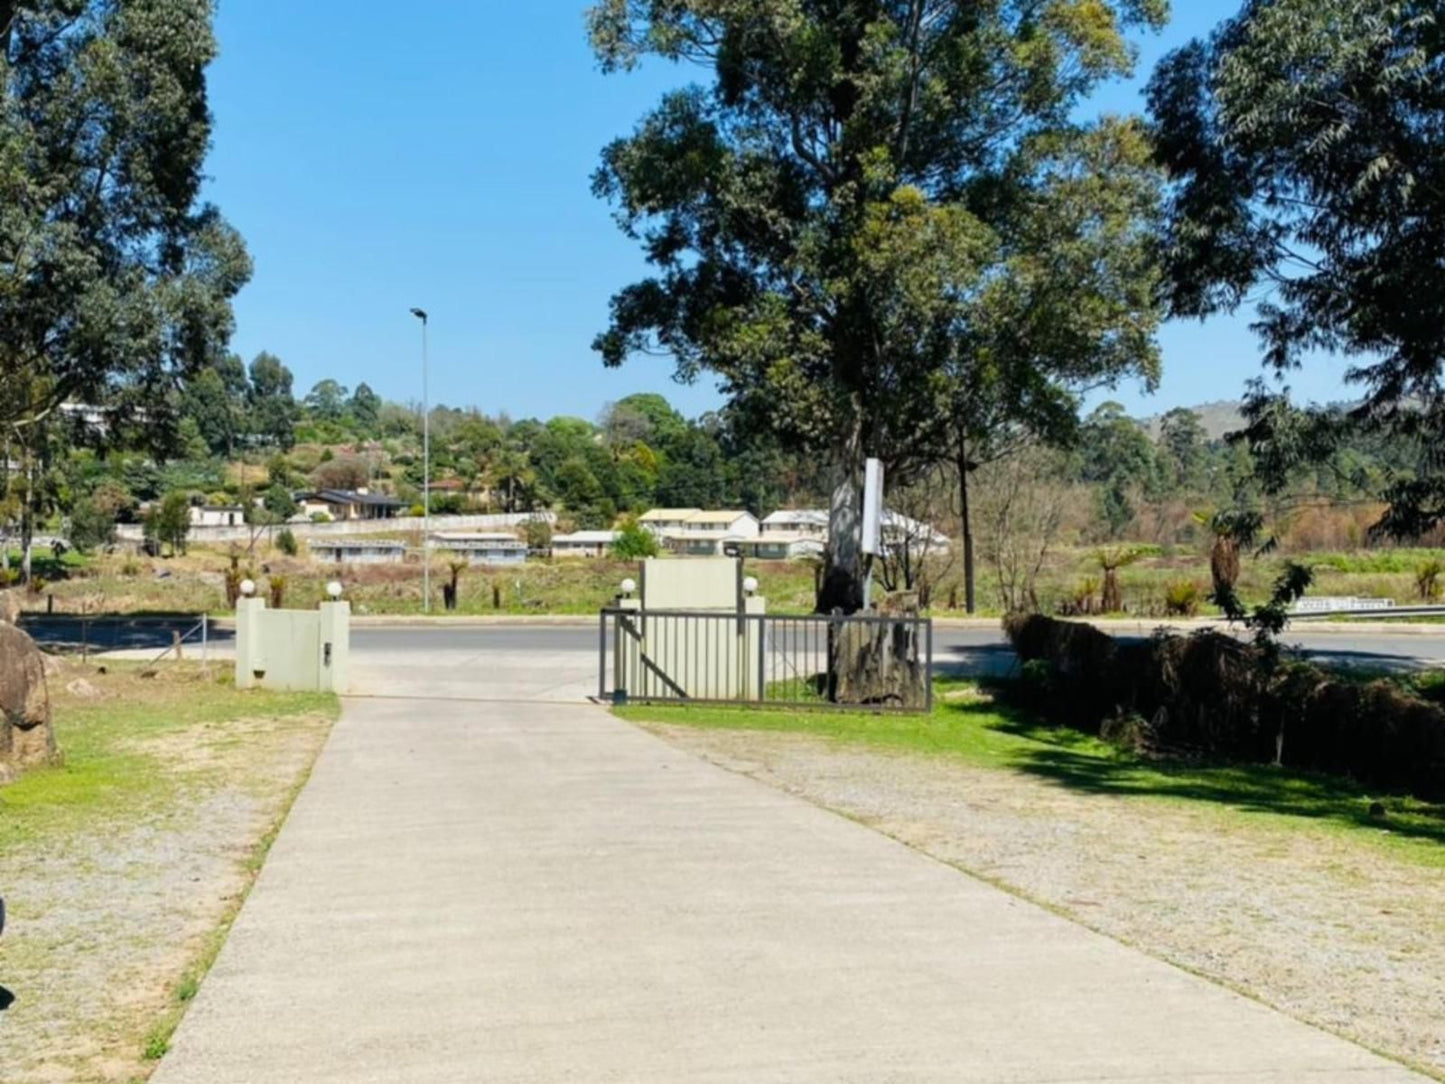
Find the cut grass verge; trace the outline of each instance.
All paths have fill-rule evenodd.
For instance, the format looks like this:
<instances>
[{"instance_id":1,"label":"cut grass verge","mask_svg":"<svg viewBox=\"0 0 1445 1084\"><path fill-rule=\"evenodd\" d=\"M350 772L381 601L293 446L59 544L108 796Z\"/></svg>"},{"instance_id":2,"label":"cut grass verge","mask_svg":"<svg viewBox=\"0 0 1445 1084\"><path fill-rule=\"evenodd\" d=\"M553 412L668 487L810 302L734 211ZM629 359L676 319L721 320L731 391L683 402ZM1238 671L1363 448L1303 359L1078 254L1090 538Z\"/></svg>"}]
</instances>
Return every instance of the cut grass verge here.
<instances>
[{"instance_id":1,"label":"cut grass verge","mask_svg":"<svg viewBox=\"0 0 1445 1084\"><path fill-rule=\"evenodd\" d=\"M16 920L4 939L5 981L18 995L9 1036L0 1030L0 1063L10 1063L16 1081L47 1080L64 1067L72 1079L110 1079L123 1067L133 1079L144 1079L168 1050L172 1035L211 967L340 705L333 696L236 690L230 678L194 664L172 665L145 679L142 664L111 663L105 669L68 667L51 685L63 765L30 773L0 791L0 865L9 869L8 886ZM12 1048L39 1010L45 1013L44 1041ZM114 989L88 981L93 974L124 974L128 980ZM79 696L65 688L79 676L93 687Z\"/></svg>"},{"instance_id":2,"label":"cut grass verge","mask_svg":"<svg viewBox=\"0 0 1445 1084\"><path fill-rule=\"evenodd\" d=\"M1422 865L1445 867L1445 808L1404 797L1373 794L1344 779L1261 766L1144 759L1082 732L1044 724L996 700L988 691L967 683L940 683L936 710L930 715L873 715L864 713L668 706L633 706L616 709L618 715L631 721L701 728L797 733L840 743L858 743L898 753L958 758L974 766L1021 773L1076 791L1143 802L1160 801L1213 805L1226 815L1248 817L1284 830L1318 830L1349 834L1396 852L1399 857ZM1384 817L1369 812L1376 801L1385 807Z\"/></svg>"}]
</instances>

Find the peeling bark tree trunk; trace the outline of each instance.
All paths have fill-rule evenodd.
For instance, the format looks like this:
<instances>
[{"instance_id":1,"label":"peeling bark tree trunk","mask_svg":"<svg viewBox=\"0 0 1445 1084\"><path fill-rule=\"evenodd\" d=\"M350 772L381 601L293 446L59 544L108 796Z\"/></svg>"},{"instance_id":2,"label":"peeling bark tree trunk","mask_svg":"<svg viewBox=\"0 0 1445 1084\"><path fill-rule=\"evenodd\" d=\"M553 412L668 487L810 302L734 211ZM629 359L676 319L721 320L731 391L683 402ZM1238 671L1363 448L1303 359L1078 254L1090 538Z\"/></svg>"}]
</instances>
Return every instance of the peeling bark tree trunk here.
<instances>
[{"instance_id":1,"label":"peeling bark tree trunk","mask_svg":"<svg viewBox=\"0 0 1445 1084\"><path fill-rule=\"evenodd\" d=\"M840 630L834 645L831 697L836 704L873 705L912 709L925 708L927 701L927 676L924 644L918 643L919 627L906 621L882 621L848 624ZM882 615L916 616L919 600L909 592L889 597Z\"/></svg>"},{"instance_id":2,"label":"peeling bark tree trunk","mask_svg":"<svg viewBox=\"0 0 1445 1084\"><path fill-rule=\"evenodd\" d=\"M818 594L816 612L825 614L837 612L852 614L863 608L864 558L861 549L861 523L862 501L861 464L854 462L846 465L844 476L834 489L829 512L829 535L822 586Z\"/></svg>"}]
</instances>

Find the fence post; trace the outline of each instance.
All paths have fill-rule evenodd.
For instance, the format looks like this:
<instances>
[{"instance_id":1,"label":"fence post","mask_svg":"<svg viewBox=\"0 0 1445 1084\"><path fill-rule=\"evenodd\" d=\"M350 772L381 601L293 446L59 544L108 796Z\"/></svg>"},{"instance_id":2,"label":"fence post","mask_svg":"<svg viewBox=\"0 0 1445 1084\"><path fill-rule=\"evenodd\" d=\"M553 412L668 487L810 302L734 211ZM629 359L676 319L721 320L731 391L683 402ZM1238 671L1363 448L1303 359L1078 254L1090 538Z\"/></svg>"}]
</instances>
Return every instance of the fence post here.
<instances>
[{"instance_id":1,"label":"fence post","mask_svg":"<svg viewBox=\"0 0 1445 1084\"><path fill-rule=\"evenodd\" d=\"M765 662L767 655L766 630L766 616L759 614L757 618L757 640L756 645L757 657L757 699L760 704L766 701L766 671Z\"/></svg>"},{"instance_id":2,"label":"fence post","mask_svg":"<svg viewBox=\"0 0 1445 1084\"><path fill-rule=\"evenodd\" d=\"M926 653L925 674L926 691L925 696L925 711L931 715L934 705L933 670L933 618L925 618Z\"/></svg>"},{"instance_id":3,"label":"fence post","mask_svg":"<svg viewBox=\"0 0 1445 1084\"><path fill-rule=\"evenodd\" d=\"M202 639L201 650L201 659L203 666L208 665L208 614L203 613L201 623L201 635Z\"/></svg>"},{"instance_id":4,"label":"fence post","mask_svg":"<svg viewBox=\"0 0 1445 1084\"><path fill-rule=\"evenodd\" d=\"M598 661L598 700L606 700L606 647L607 611L604 609L599 612L598 641L599 648Z\"/></svg>"}]
</instances>

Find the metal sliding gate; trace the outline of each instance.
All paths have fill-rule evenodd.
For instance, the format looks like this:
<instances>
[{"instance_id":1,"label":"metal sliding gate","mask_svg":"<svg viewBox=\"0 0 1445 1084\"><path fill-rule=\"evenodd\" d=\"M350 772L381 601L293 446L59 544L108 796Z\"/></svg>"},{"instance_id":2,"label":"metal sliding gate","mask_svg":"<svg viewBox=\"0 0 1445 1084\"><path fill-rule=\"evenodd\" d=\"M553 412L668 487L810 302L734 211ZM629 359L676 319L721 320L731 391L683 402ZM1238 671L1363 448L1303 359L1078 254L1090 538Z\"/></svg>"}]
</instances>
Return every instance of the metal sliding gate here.
<instances>
[{"instance_id":1,"label":"metal sliding gate","mask_svg":"<svg viewBox=\"0 0 1445 1084\"><path fill-rule=\"evenodd\" d=\"M704 611L607 608L599 615L598 696L616 702L629 701L765 705L882 711L930 711L932 707L932 620L920 617L875 615L783 615ZM860 695L840 669L837 659L866 653L871 660L885 660L896 693L874 686L868 695ZM840 652L839 645L851 645L851 652Z\"/></svg>"}]
</instances>

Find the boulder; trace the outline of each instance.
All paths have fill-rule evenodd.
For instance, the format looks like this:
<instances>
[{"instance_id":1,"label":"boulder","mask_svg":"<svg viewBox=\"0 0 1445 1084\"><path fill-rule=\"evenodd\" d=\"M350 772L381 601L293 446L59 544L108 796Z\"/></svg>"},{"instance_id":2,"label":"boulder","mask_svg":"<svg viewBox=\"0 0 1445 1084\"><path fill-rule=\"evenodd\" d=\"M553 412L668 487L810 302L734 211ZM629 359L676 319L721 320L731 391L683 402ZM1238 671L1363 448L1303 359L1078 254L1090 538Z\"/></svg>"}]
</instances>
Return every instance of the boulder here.
<instances>
[{"instance_id":1,"label":"boulder","mask_svg":"<svg viewBox=\"0 0 1445 1084\"><path fill-rule=\"evenodd\" d=\"M52 724L44 657L28 634L10 624L0 624L0 780L21 770L52 763L57 759L57 751Z\"/></svg>"}]
</instances>

